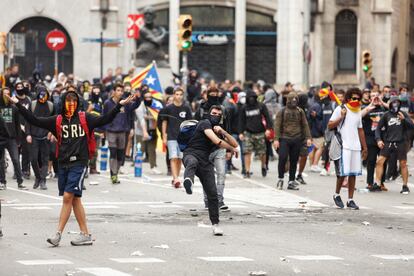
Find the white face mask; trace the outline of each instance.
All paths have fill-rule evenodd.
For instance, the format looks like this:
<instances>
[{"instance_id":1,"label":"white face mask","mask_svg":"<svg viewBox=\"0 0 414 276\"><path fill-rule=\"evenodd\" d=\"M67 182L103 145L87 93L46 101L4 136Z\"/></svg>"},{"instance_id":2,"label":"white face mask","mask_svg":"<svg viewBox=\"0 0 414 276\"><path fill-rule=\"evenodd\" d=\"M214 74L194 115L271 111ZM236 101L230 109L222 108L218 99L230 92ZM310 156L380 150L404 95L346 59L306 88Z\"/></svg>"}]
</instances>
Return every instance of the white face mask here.
<instances>
[{"instance_id":1,"label":"white face mask","mask_svg":"<svg viewBox=\"0 0 414 276\"><path fill-rule=\"evenodd\" d=\"M239 99L239 103L244 104L246 103L246 98L244 97Z\"/></svg>"}]
</instances>

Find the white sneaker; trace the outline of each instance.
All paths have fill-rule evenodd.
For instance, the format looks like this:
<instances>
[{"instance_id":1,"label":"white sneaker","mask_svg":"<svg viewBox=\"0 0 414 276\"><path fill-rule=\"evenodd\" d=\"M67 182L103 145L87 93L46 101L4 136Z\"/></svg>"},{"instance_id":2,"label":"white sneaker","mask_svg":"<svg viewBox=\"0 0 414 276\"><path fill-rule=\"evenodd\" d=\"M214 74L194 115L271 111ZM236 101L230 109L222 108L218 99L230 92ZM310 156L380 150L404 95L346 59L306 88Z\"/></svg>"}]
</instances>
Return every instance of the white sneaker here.
<instances>
[{"instance_id":1,"label":"white sneaker","mask_svg":"<svg viewBox=\"0 0 414 276\"><path fill-rule=\"evenodd\" d=\"M151 173L154 175L161 175L162 173L154 167L155 168L151 169Z\"/></svg>"},{"instance_id":2,"label":"white sneaker","mask_svg":"<svg viewBox=\"0 0 414 276\"><path fill-rule=\"evenodd\" d=\"M324 169L326 168L322 169L321 173L320 171L320 176L328 176L328 173L326 169Z\"/></svg>"},{"instance_id":3,"label":"white sneaker","mask_svg":"<svg viewBox=\"0 0 414 276\"><path fill-rule=\"evenodd\" d=\"M311 168L311 172L318 173L320 173L321 172L321 168L320 167L316 165L312 165Z\"/></svg>"},{"instance_id":4,"label":"white sneaker","mask_svg":"<svg viewBox=\"0 0 414 276\"><path fill-rule=\"evenodd\" d=\"M212 226L213 230L213 235L216 236L223 236L223 230L220 228L218 224L215 224Z\"/></svg>"}]
</instances>

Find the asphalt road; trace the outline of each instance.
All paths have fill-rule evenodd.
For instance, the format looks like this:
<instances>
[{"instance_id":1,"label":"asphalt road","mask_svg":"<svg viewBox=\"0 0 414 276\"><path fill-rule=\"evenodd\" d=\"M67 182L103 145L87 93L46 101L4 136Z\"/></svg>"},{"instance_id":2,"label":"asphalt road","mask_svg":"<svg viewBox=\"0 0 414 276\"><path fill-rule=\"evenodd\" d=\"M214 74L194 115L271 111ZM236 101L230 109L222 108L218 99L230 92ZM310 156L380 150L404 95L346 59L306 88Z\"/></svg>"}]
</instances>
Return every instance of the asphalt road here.
<instances>
[{"instance_id":1,"label":"asphalt road","mask_svg":"<svg viewBox=\"0 0 414 276\"><path fill-rule=\"evenodd\" d=\"M172 189L168 175L148 175L148 166L144 164L144 178L133 178L130 162L124 167L120 185L110 185L108 173L87 178L83 201L86 207L88 225L95 241L93 246L74 247L69 244L78 229L75 219L71 218L65 230L60 247L50 248L45 239L56 230L61 201L57 194L57 186L54 180L48 182L49 189L45 191L31 189L33 180L25 181L29 191L20 191L8 172L8 190L0 192L2 203L2 222L4 237L0 239L0 275L99 275L103 276L140 275L250 275L334 275L412 275L414 267L414 205L413 194L403 196L399 193L401 179L387 185L391 191L374 193L356 192L354 199L362 207L360 211L340 210L333 207L332 197L336 177L321 177L306 171L308 185L302 185L299 191L279 191L275 189L277 161L272 162L269 174L265 179L260 176L259 163L255 161L252 179L245 180L236 172L226 178L225 201L231 210L220 214L224 237L213 237L207 212L204 208L200 183L196 183L195 193L189 197L183 189ZM364 188L364 177L358 177L358 188ZM408 164L412 164L414 159L411 153ZM163 158L160 154L158 163L162 165ZM346 200L346 189L341 196Z\"/></svg>"}]
</instances>

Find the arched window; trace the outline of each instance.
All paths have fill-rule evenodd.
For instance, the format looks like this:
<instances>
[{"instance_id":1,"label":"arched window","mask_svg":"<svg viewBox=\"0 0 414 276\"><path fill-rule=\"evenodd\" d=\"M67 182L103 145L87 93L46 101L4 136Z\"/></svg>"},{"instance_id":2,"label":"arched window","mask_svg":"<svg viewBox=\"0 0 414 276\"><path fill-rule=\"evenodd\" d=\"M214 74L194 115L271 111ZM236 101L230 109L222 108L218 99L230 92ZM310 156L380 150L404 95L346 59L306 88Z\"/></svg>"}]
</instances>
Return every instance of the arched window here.
<instances>
[{"instance_id":1,"label":"arched window","mask_svg":"<svg viewBox=\"0 0 414 276\"><path fill-rule=\"evenodd\" d=\"M355 73L356 71L356 67L357 25L357 18L354 12L350 10L343 10L336 15L335 24L335 65L336 72Z\"/></svg>"}]
</instances>

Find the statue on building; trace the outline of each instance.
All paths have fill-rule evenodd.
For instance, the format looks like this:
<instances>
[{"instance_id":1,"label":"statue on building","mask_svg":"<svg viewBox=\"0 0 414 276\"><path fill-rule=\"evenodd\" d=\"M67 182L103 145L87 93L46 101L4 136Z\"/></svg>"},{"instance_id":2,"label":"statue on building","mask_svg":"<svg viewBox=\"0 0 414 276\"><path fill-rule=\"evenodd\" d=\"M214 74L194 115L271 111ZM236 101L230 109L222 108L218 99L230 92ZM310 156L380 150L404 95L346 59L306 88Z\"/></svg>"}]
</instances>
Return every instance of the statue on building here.
<instances>
[{"instance_id":1,"label":"statue on building","mask_svg":"<svg viewBox=\"0 0 414 276\"><path fill-rule=\"evenodd\" d=\"M168 67L167 57L165 53L161 47L162 43L166 36L167 33L164 27L154 25L154 20L156 16L152 7L148 6L143 9L145 25L139 29L140 34L139 38L136 43L135 66L140 67L144 67L153 61L156 61L158 67Z\"/></svg>"}]
</instances>

